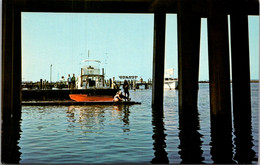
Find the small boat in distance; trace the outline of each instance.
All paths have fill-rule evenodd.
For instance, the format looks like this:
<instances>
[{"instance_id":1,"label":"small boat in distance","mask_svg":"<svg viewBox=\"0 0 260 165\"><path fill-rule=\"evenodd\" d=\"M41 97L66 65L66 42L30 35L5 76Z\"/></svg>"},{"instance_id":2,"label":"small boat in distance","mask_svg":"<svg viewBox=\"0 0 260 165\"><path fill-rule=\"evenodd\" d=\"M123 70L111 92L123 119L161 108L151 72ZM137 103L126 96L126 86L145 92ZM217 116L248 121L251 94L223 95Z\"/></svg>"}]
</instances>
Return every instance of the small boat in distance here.
<instances>
[{"instance_id":1,"label":"small boat in distance","mask_svg":"<svg viewBox=\"0 0 260 165\"><path fill-rule=\"evenodd\" d=\"M69 97L73 100L77 102L106 102L110 101L109 102L113 101L114 97L113 99L113 96L89 96L86 94L69 94Z\"/></svg>"}]
</instances>

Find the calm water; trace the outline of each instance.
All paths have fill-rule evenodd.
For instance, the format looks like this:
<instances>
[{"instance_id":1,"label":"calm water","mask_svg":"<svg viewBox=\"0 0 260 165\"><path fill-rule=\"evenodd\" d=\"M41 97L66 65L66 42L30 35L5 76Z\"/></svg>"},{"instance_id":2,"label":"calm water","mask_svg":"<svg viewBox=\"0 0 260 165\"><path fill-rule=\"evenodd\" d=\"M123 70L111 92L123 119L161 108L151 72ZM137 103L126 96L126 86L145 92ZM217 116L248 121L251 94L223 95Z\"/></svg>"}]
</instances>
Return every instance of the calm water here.
<instances>
[{"instance_id":1,"label":"calm water","mask_svg":"<svg viewBox=\"0 0 260 165\"><path fill-rule=\"evenodd\" d=\"M212 140L210 126L209 89L208 84L200 84L198 107L199 114L197 118L200 126L196 126L196 130L189 131L188 135L192 133L192 138L198 139L196 143L190 144L184 131L179 127L178 104L178 91L165 91L164 104L164 119L160 120L152 115L151 100L151 90L144 90L130 91L132 100L142 102L142 105L122 106L48 106L44 107L38 106L26 106L22 107L21 137L18 143L21 154L21 159L20 163L83 163L87 164L94 163L155 163L157 159L162 162L177 163L185 162L185 158L196 160L202 163L214 163L214 150L215 146ZM253 146L248 149L254 151L256 155L253 157L258 157L258 97L258 84L251 84L252 118L252 138ZM232 146L230 150L233 155L231 159L236 162L236 153L235 136L232 132ZM252 162L257 164L257 161ZM191 158L189 157L191 152Z\"/></svg>"}]
</instances>

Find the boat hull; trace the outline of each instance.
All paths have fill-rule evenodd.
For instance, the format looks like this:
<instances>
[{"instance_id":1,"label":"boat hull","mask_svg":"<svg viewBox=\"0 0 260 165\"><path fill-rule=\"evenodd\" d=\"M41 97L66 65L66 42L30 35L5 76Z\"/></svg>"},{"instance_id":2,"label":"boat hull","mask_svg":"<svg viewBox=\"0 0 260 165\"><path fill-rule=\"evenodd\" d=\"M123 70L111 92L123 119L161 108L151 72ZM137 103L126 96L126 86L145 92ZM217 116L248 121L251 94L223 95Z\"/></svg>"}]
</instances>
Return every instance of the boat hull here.
<instances>
[{"instance_id":1,"label":"boat hull","mask_svg":"<svg viewBox=\"0 0 260 165\"><path fill-rule=\"evenodd\" d=\"M176 88L176 84L177 86L176 81L172 80L174 81L165 81L164 84L164 90L175 90Z\"/></svg>"},{"instance_id":2,"label":"boat hull","mask_svg":"<svg viewBox=\"0 0 260 165\"><path fill-rule=\"evenodd\" d=\"M104 102L109 101L113 101L113 97L111 96L89 96L85 94L69 94L69 97L73 100L79 102L96 102L94 101L100 102L100 101Z\"/></svg>"}]
</instances>

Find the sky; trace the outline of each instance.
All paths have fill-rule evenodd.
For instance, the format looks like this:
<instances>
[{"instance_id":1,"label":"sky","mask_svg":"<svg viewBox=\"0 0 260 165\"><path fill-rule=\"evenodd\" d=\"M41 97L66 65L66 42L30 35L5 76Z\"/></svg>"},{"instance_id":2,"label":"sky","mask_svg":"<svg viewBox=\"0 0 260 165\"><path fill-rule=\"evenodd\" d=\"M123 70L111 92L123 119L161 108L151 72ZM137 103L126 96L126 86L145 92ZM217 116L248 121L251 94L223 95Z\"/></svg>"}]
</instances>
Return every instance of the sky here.
<instances>
[{"instance_id":1,"label":"sky","mask_svg":"<svg viewBox=\"0 0 260 165\"><path fill-rule=\"evenodd\" d=\"M89 53L89 59L96 59L101 61L100 67L105 69L106 79L114 77L119 81L119 76L137 76L146 80L152 78L153 46L153 31L154 25L153 14L111 14L89 13L46 13L22 12L22 81L38 81L42 79L57 81L63 76L67 77L68 74L72 74L79 75L81 66L83 60L88 59L88 51ZM166 19L165 62L165 69L174 68L174 77L178 77L177 38L177 14L167 14ZM249 16L249 33L250 55L250 67L251 79L259 79L259 16ZM208 59L207 36L207 21L205 18L201 20L201 36L200 61L199 80L208 80ZM52 71L52 77L49 76Z\"/></svg>"}]
</instances>

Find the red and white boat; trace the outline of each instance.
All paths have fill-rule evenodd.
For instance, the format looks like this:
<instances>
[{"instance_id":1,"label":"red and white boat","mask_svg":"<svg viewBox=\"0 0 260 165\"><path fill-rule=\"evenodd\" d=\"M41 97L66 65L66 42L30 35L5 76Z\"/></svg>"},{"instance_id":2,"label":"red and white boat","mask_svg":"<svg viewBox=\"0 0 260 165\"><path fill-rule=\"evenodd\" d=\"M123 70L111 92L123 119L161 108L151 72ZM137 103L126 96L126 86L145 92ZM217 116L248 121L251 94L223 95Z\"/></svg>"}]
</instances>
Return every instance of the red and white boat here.
<instances>
[{"instance_id":1,"label":"red and white boat","mask_svg":"<svg viewBox=\"0 0 260 165\"><path fill-rule=\"evenodd\" d=\"M102 102L113 101L113 96L89 96L86 94L69 94L69 97L73 100L79 102Z\"/></svg>"}]
</instances>

